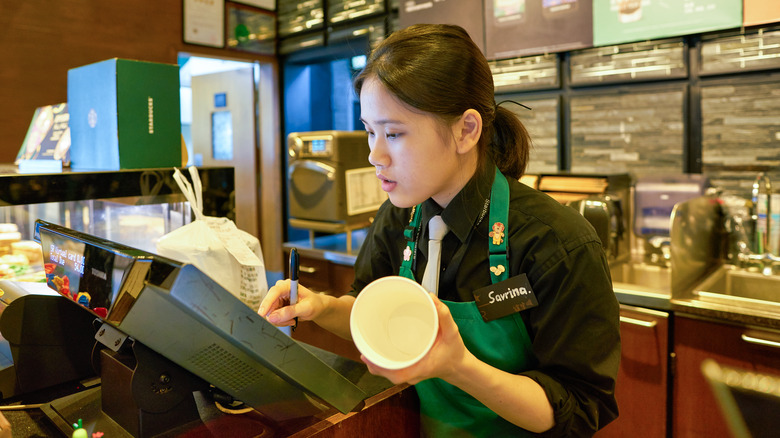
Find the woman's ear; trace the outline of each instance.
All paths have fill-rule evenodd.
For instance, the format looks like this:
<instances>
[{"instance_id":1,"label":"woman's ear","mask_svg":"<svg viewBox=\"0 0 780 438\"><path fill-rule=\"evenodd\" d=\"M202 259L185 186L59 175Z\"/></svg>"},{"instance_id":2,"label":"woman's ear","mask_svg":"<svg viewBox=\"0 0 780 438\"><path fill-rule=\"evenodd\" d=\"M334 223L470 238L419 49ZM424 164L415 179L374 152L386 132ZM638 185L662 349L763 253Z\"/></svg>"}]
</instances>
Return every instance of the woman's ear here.
<instances>
[{"instance_id":1,"label":"woman's ear","mask_svg":"<svg viewBox=\"0 0 780 438\"><path fill-rule=\"evenodd\" d=\"M467 109L462 115L459 120L455 123L454 132L458 153L463 154L470 151L478 144L482 131L482 119L480 113L474 109Z\"/></svg>"}]
</instances>

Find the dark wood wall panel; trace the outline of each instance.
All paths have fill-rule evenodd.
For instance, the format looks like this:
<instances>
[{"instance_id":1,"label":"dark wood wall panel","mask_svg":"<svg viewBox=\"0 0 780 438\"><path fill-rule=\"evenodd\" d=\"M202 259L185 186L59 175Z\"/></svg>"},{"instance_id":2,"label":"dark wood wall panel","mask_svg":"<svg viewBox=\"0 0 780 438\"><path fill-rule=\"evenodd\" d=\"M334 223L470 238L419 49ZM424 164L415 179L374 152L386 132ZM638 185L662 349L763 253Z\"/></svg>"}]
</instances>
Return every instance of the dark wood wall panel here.
<instances>
[{"instance_id":1,"label":"dark wood wall panel","mask_svg":"<svg viewBox=\"0 0 780 438\"><path fill-rule=\"evenodd\" d=\"M68 69L115 57L176 64L178 52L242 59L255 59L276 64L272 57L263 57L235 51L185 44L182 39L182 0L127 1L60 0L0 1L0 53L2 60L0 71L0 162L13 162L23 141L35 107L67 101L67 73Z\"/></svg>"}]
</instances>

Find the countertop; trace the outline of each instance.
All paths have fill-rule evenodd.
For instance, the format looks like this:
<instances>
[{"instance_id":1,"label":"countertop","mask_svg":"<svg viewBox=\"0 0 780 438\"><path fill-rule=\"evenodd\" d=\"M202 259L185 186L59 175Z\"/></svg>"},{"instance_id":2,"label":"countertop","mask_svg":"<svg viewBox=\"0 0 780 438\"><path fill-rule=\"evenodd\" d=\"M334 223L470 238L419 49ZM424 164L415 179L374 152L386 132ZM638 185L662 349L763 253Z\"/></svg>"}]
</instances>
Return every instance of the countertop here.
<instances>
[{"instance_id":1,"label":"countertop","mask_svg":"<svg viewBox=\"0 0 780 438\"><path fill-rule=\"evenodd\" d=\"M312 346L306 346L314 354L365 392L368 397L351 412L345 414L319 403L312 404L323 407L321 411L303 417L273 421L254 411L231 415L225 414L215 404L212 398L201 391L192 392L199 419L179 426L161 435L167 437L187 436L204 438L225 436L254 438L290 436L303 437L333 436L335 430L349 436L363 436L367 431L367 427L391 428L388 436L417 436L419 432L418 403L416 393L407 384L395 385L381 377L370 374L366 366ZM99 378L95 377L81 382L70 382L6 399L0 409L11 424L14 437L45 437L70 436L70 425L80 418L88 432L101 431L107 436L126 437L132 436L102 410L102 386ZM164 408L174 415L182 415L175 398L146 398L146 407ZM109 373L108 377L120 380L135 396L136 385L130 390L133 373ZM125 421L132 421L137 412L135 403L128 402L120 408ZM145 415L152 415L150 423L155 423L154 413L146 410ZM125 401L114 396L113 401Z\"/></svg>"},{"instance_id":2,"label":"countertop","mask_svg":"<svg viewBox=\"0 0 780 438\"><path fill-rule=\"evenodd\" d=\"M229 436L239 438L263 438L288 436L303 437L320 437L341 434L360 436L370 432L372 427L386 428L389 437L417 436L419 432L418 402L416 394L408 384L393 385L368 397L361 408L345 415L330 407L317 415L273 423L254 411L236 415L223 414L199 393L193 393L200 412L201 420L183 425L162 435L167 437L184 436L209 438ZM48 403L43 403L39 408L38 405L2 411L11 425L14 437L70 437L61 431L44 411L50 408ZM81 410L85 412L100 412L100 385L57 400L65 400L69 398L89 401L90 406ZM128 433L102 414L111 431L104 436L131 437ZM92 427L85 424L85 428L92 432Z\"/></svg>"},{"instance_id":3,"label":"countertop","mask_svg":"<svg viewBox=\"0 0 780 438\"><path fill-rule=\"evenodd\" d=\"M316 237L313 239L300 240L283 243L283 247L286 249L296 248L301 256L325 260L342 265L354 266L359 250L367 234L367 228L350 231L352 248L348 251L347 238L347 233L334 234Z\"/></svg>"}]
</instances>

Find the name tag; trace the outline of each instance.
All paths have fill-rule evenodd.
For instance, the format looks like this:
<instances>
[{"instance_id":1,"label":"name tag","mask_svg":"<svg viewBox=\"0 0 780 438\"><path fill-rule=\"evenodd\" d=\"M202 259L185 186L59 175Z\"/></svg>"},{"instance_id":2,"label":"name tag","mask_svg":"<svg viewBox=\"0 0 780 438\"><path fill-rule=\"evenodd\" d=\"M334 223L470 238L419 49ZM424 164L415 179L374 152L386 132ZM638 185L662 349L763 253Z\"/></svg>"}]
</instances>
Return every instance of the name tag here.
<instances>
[{"instance_id":1,"label":"name tag","mask_svg":"<svg viewBox=\"0 0 780 438\"><path fill-rule=\"evenodd\" d=\"M521 274L508 279L474 291L475 302L481 314L484 321L487 322L504 317L513 313L538 306L538 302L536 297L525 274Z\"/></svg>"}]
</instances>

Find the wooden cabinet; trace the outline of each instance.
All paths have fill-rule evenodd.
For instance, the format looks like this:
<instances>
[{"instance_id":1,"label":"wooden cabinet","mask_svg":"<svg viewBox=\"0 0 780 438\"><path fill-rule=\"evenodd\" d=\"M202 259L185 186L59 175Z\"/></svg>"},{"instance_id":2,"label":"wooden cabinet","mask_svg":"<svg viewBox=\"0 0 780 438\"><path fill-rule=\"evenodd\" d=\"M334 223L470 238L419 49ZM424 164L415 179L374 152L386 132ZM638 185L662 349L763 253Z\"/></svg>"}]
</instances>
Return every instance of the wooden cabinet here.
<instances>
[{"instance_id":1,"label":"wooden cabinet","mask_svg":"<svg viewBox=\"0 0 780 438\"><path fill-rule=\"evenodd\" d=\"M351 290L351 285L354 279L354 268L350 266L336 263L316 257L309 257L302 255L299 262L299 284L318 292L323 292L338 297ZM300 321L292 337L297 340L334 353L347 358L360 362L360 355L353 342L341 338L320 327L316 323L308 321Z\"/></svg>"},{"instance_id":2,"label":"wooden cabinet","mask_svg":"<svg viewBox=\"0 0 780 438\"><path fill-rule=\"evenodd\" d=\"M299 266L299 283L314 291L325 292L336 296L340 296L349 291L354 278L354 267L336 263L323 259L312 257L301 256Z\"/></svg>"},{"instance_id":3,"label":"wooden cabinet","mask_svg":"<svg viewBox=\"0 0 780 438\"><path fill-rule=\"evenodd\" d=\"M385 438L398 438L419 437L421 432L419 410L419 401L414 387L402 384L393 387L375 396L368 398L364 408L357 412L352 412L347 414L335 413L308 427L293 434L285 434L277 432L276 436L291 436L299 438L343 438L379 436Z\"/></svg>"},{"instance_id":4,"label":"wooden cabinet","mask_svg":"<svg viewBox=\"0 0 780 438\"><path fill-rule=\"evenodd\" d=\"M628 436L651 437L665 437L667 433L669 364L669 313L647 309L621 305L620 316L621 343L622 347L621 361L616 384L616 394L620 415L616 420L597 433L596 437L623 437Z\"/></svg>"},{"instance_id":5,"label":"wooden cabinet","mask_svg":"<svg viewBox=\"0 0 780 438\"><path fill-rule=\"evenodd\" d=\"M702 372L701 367L703 359L710 358L723 365L775 375L780 375L780 332L764 329L759 329L716 322L675 314L674 340L676 357L676 369L673 388L674 411L673 420L673 436L681 438L690 437L723 437L730 436L726 423L711 389Z\"/></svg>"}]
</instances>

